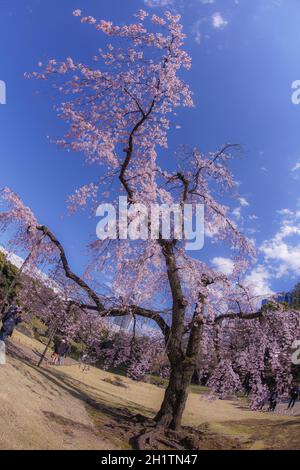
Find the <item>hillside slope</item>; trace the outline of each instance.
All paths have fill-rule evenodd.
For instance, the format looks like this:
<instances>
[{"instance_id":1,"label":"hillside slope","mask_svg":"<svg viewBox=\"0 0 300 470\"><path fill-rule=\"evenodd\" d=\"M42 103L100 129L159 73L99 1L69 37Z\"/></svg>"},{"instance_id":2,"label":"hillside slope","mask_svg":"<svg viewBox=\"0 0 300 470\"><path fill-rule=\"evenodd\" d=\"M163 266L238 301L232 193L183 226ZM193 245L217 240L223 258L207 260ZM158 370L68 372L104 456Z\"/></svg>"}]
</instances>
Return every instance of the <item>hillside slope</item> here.
<instances>
[{"instance_id":1,"label":"hillside slope","mask_svg":"<svg viewBox=\"0 0 300 470\"><path fill-rule=\"evenodd\" d=\"M46 369L38 370L28 362L15 357L8 357L7 364L0 367L0 449L114 449L113 443L104 441L96 430L81 398ZM10 349L15 353L16 349L12 347Z\"/></svg>"},{"instance_id":2,"label":"hillside slope","mask_svg":"<svg viewBox=\"0 0 300 470\"><path fill-rule=\"evenodd\" d=\"M46 365L39 369L36 365L38 357L33 351L42 351L43 345L16 332L9 346L9 353L6 365L0 367L0 449L131 449L130 439L140 428L134 416L139 415L152 417L160 405L164 390L148 383L138 383L123 377L116 380L114 375L94 368L85 371L75 363L58 368ZM251 412L243 405L243 401L232 402L219 400L211 401L202 395L191 393L184 416L184 424L195 427L200 427L206 430L202 448L239 448L258 449L263 448L300 449L300 420L299 416Z\"/></svg>"}]
</instances>

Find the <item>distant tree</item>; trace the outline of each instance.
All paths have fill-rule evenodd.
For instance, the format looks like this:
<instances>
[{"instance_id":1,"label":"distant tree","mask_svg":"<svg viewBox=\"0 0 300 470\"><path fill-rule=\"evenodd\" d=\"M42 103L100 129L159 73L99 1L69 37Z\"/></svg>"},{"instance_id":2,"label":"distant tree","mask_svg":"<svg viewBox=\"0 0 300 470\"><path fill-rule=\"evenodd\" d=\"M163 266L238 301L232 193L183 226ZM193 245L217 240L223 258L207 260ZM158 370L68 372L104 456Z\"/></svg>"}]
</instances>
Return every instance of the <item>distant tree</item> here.
<instances>
[{"instance_id":1,"label":"distant tree","mask_svg":"<svg viewBox=\"0 0 300 470\"><path fill-rule=\"evenodd\" d=\"M0 252L0 306L5 299L8 292L7 302L9 303L13 302L16 298L19 285L15 285L11 290L11 287L15 279L18 270L12 263L8 261L4 253Z\"/></svg>"}]
</instances>

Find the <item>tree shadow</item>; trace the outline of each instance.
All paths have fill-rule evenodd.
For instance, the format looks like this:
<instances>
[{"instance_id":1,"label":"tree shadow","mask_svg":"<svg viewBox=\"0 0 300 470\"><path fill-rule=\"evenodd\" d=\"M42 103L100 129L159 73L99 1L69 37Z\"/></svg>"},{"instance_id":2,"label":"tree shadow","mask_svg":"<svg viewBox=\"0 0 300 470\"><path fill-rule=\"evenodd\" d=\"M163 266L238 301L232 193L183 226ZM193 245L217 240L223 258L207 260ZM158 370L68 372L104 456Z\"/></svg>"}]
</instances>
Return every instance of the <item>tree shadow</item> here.
<instances>
[{"instance_id":1,"label":"tree shadow","mask_svg":"<svg viewBox=\"0 0 300 470\"><path fill-rule=\"evenodd\" d=\"M126 407L110 404L111 394L101 389L101 397L95 397L95 392L99 393L99 389L66 375L63 371L51 366L51 369L44 367L38 367L34 355L30 352L10 342L7 349L9 355L18 360L54 386L57 391L61 390L83 403L88 413L94 424L96 431L101 431L101 435L106 434L108 438L123 440L129 445L129 441L133 436L142 431L144 427L153 425L153 421L151 418L154 414L153 410L129 401ZM67 418L45 412L44 415L60 424L66 422Z\"/></svg>"},{"instance_id":2,"label":"tree shadow","mask_svg":"<svg viewBox=\"0 0 300 470\"><path fill-rule=\"evenodd\" d=\"M115 444L118 449L131 449L136 448L137 439L150 432L156 437L149 445L147 449L200 449L238 449L239 445L236 439L213 433L204 425L196 429L186 426L182 427L179 433L170 436L162 435L155 427L154 416L155 410L145 407L127 399L125 407L123 403L112 404L112 393L100 389L101 396L99 396L99 389L82 381L71 377L58 367L52 367L46 366L38 367L36 357L28 348L19 347L14 344L10 344L8 350L9 354L31 369L55 389L58 394L63 391L83 403L93 424L95 433L100 437L106 439ZM53 413L43 412L48 419L67 427L78 426L75 422L63 416Z\"/></svg>"}]
</instances>

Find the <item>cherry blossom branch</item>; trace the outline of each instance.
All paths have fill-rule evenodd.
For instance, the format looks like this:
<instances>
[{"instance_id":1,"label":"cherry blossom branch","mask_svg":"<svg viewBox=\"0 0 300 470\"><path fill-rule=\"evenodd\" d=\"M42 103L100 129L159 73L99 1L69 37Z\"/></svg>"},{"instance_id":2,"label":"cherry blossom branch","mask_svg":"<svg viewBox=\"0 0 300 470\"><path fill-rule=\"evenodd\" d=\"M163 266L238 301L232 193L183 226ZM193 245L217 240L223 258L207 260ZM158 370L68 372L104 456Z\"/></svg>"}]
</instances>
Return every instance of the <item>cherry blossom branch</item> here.
<instances>
[{"instance_id":1,"label":"cherry blossom branch","mask_svg":"<svg viewBox=\"0 0 300 470\"><path fill-rule=\"evenodd\" d=\"M129 202L132 203L134 195L132 190L129 185L127 179L126 181L125 174L127 169L130 163L134 148L134 135L147 119L150 115L152 111L155 104L155 100L153 100L149 109L146 114L141 108L142 117L136 124L132 130L129 137L128 143L128 147L125 149L126 153L126 157L121 167L119 178L127 194L128 194Z\"/></svg>"},{"instance_id":2,"label":"cherry blossom branch","mask_svg":"<svg viewBox=\"0 0 300 470\"><path fill-rule=\"evenodd\" d=\"M56 247L60 253L60 257L66 277L74 282L83 289L95 304L95 305L82 304L74 301L70 301L71 304L76 305L84 309L96 311L103 317L113 317L129 315L133 310L135 314L155 321L164 335L166 341L168 341L170 329L165 320L161 317L160 312L146 309L135 305L117 308L109 309L106 308L95 291L81 278L72 271L69 265L65 251L62 245L56 237L47 226L37 226L37 230L41 231Z\"/></svg>"},{"instance_id":3,"label":"cherry blossom branch","mask_svg":"<svg viewBox=\"0 0 300 470\"><path fill-rule=\"evenodd\" d=\"M88 285L85 281L78 276L70 269L66 255L63 247L59 241L51 231L48 227L39 225L41 226L37 226L37 230L41 231L44 235L48 237L51 242L55 245L59 252L62 264L67 278L74 281L78 285L83 289L94 302L96 305L98 310L101 311L105 309L97 294Z\"/></svg>"},{"instance_id":4,"label":"cherry blossom branch","mask_svg":"<svg viewBox=\"0 0 300 470\"><path fill-rule=\"evenodd\" d=\"M257 319L261 318L263 314L262 310L258 310L257 312L249 313L251 314L246 314L242 312L236 313L228 313L220 315L216 318L214 322L217 324L221 322L226 319L237 319L250 320Z\"/></svg>"},{"instance_id":5,"label":"cherry blossom branch","mask_svg":"<svg viewBox=\"0 0 300 470\"><path fill-rule=\"evenodd\" d=\"M257 319L261 319L266 312L272 307L272 311L284 311L285 309L282 304L281 304L277 302L270 302L270 304L266 306L263 307L255 312L249 313L244 313L241 309L240 312L234 313L230 313L222 314L215 318L214 324L215 322L216 324L221 322L225 319L230 319L228 320L235 319L250 320ZM293 313L299 314L299 311L289 308L289 311L295 312Z\"/></svg>"},{"instance_id":6,"label":"cherry blossom branch","mask_svg":"<svg viewBox=\"0 0 300 470\"><path fill-rule=\"evenodd\" d=\"M164 335L166 342L168 341L170 333L170 328L162 317L159 312L144 308L134 305L130 306L122 307L118 308L106 309L104 311L100 312L101 316L106 317L116 317L130 315L133 311L135 315L155 321L160 328ZM91 305L83 304L77 304L84 309L94 311L98 311L96 307Z\"/></svg>"}]
</instances>

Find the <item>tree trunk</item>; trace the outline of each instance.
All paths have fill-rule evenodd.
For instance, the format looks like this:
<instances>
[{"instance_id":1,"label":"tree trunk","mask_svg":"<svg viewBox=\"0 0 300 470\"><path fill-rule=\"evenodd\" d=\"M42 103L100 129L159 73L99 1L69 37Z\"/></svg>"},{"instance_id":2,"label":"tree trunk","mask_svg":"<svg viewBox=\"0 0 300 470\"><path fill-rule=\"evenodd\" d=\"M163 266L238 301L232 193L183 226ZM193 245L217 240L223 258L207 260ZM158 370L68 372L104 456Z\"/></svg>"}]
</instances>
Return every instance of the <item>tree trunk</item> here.
<instances>
[{"instance_id":1,"label":"tree trunk","mask_svg":"<svg viewBox=\"0 0 300 470\"><path fill-rule=\"evenodd\" d=\"M163 402L159 411L155 418L157 425L167 429L177 430L181 426L182 416L185 408L188 395L188 390L194 371L194 365L193 365L185 359L181 363L173 364L171 367L171 372L169 382L165 394Z\"/></svg>"},{"instance_id":2,"label":"tree trunk","mask_svg":"<svg viewBox=\"0 0 300 470\"><path fill-rule=\"evenodd\" d=\"M57 331L58 327L57 322L56 322L53 327L51 332L50 333L49 338L43 353L42 354L38 364L38 367L42 367L41 366L45 358L49 348L50 348L51 343Z\"/></svg>"},{"instance_id":3,"label":"tree trunk","mask_svg":"<svg viewBox=\"0 0 300 470\"><path fill-rule=\"evenodd\" d=\"M194 312L189 338L185 354L182 350L182 346L183 334L180 338L176 329L173 336L170 341L168 358L169 357L171 368L169 383L167 387L162 405L155 419L158 425L166 429L177 430L181 425L182 418L188 395L188 389L192 379L195 369L199 352L202 329L201 316L203 313L205 302L205 297L201 294L197 305ZM174 318L173 320L172 329L174 324Z\"/></svg>"}]
</instances>

